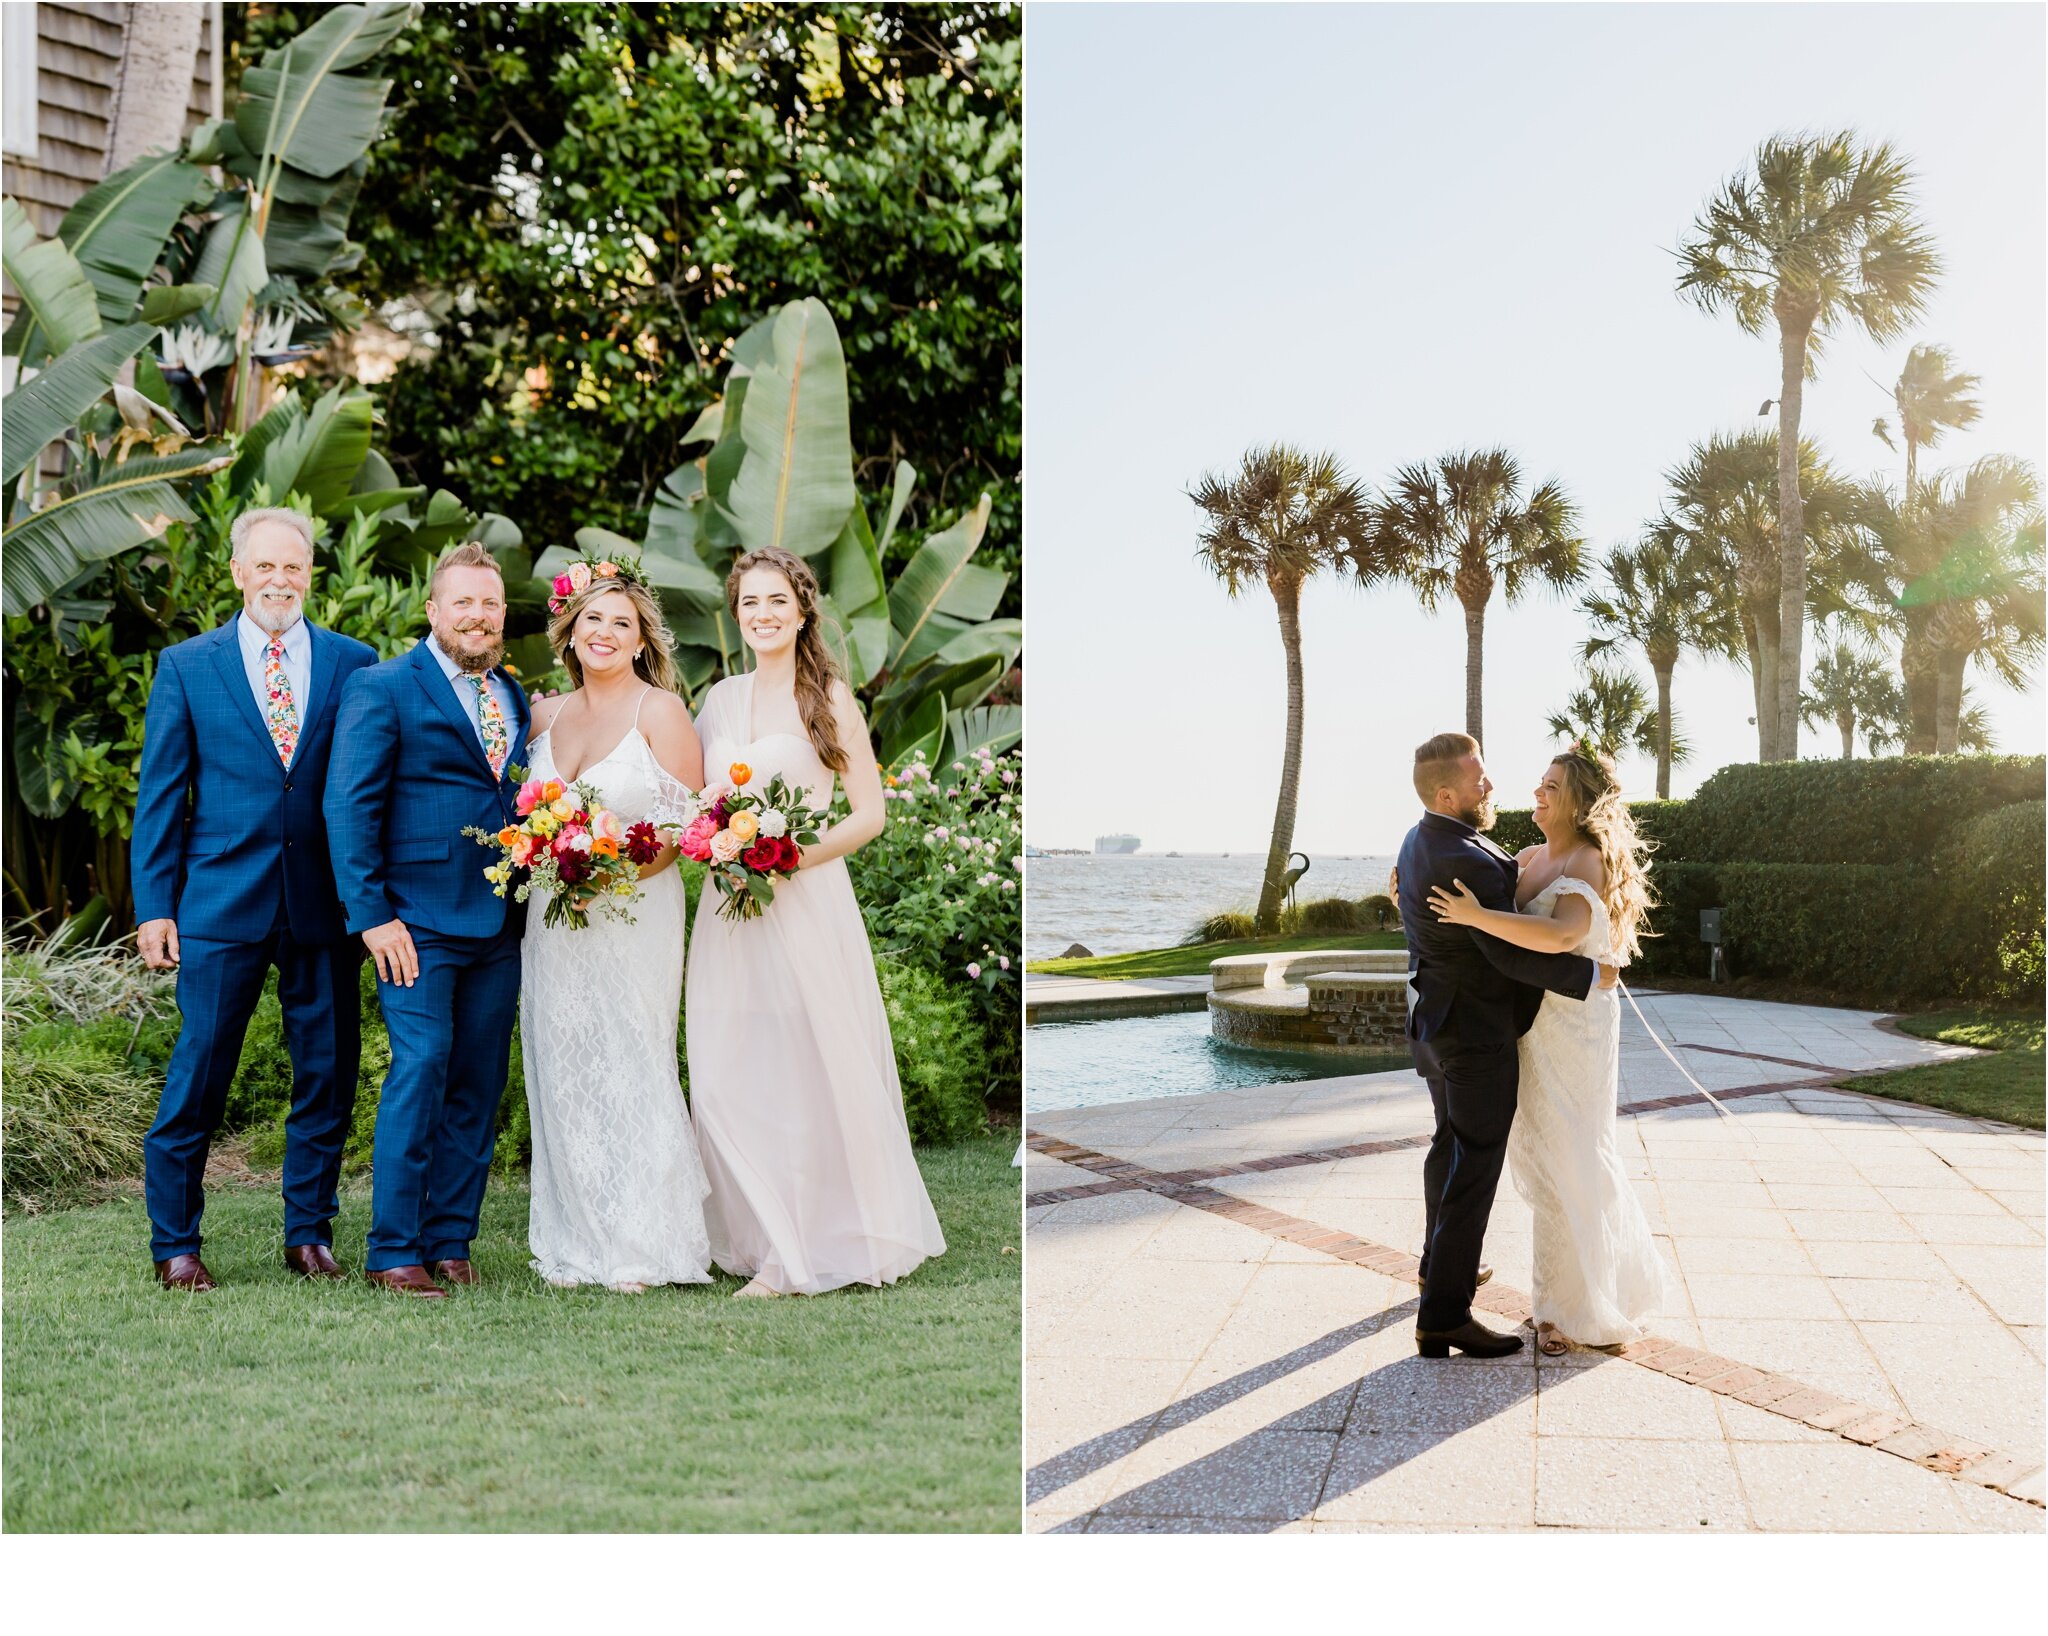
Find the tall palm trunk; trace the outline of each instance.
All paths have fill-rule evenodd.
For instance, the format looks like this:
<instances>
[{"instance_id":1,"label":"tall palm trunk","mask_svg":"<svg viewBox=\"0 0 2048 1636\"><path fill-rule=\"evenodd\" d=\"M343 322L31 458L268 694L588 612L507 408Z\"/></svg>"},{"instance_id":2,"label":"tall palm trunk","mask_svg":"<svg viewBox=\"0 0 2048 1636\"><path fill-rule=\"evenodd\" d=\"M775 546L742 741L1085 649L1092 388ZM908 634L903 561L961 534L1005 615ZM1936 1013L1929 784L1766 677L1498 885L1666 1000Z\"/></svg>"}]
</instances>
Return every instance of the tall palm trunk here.
<instances>
[{"instance_id":1,"label":"tall palm trunk","mask_svg":"<svg viewBox=\"0 0 2048 1636\"><path fill-rule=\"evenodd\" d=\"M1660 800L1670 799L1671 741L1671 688L1673 664L1659 664L1652 658L1657 692L1657 795Z\"/></svg>"},{"instance_id":2,"label":"tall palm trunk","mask_svg":"<svg viewBox=\"0 0 2048 1636\"><path fill-rule=\"evenodd\" d=\"M1964 677L1969 655L1964 650L1944 649L1937 654L1935 675L1936 690L1935 754L1950 755L1960 753L1959 728Z\"/></svg>"},{"instance_id":3,"label":"tall palm trunk","mask_svg":"<svg viewBox=\"0 0 2048 1636\"><path fill-rule=\"evenodd\" d=\"M1758 588L1753 594L1746 589L1743 598L1742 621L1750 661L1758 743L1758 761L1776 761L1779 738L1775 707L1779 658L1777 602L1767 589Z\"/></svg>"},{"instance_id":4,"label":"tall palm trunk","mask_svg":"<svg viewBox=\"0 0 2048 1636\"><path fill-rule=\"evenodd\" d=\"M1807 560L1803 527L1803 502L1799 482L1799 439L1808 338L1813 320L1812 313L1781 298L1778 313L1781 344L1781 384L1778 450L1779 500L1779 654L1776 679L1776 740L1774 760L1797 760L1803 632L1806 600Z\"/></svg>"},{"instance_id":5,"label":"tall palm trunk","mask_svg":"<svg viewBox=\"0 0 2048 1636\"><path fill-rule=\"evenodd\" d=\"M1495 579L1485 560L1483 546L1475 542L1466 551L1454 581L1454 589L1463 609L1467 645L1465 687L1466 733L1483 746L1483 648L1485 615Z\"/></svg>"},{"instance_id":6,"label":"tall palm trunk","mask_svg":"<svg viewBox=\"0 0 2048 1636\"><path fill-rule=\"evenodd\" d=\"M1267 862L1256 917L1257 928L1263 935L1276 931L1285 876L1296 818L1303 737L1304 693L1299 617L1300 579L1288 575L1268 580L1276 603L1286 658L1287 696L1287 726L1281 780Z\"/></svg>"},{"instance_id":7,"label":"tall palm trunk","mask_svg":"<svg viewBox=\"0 0 2048 1636\"><path fill-rule=\"evenodd\" d=\"M1842 747L1842 760L1854 760L1853 742L1857 718L1853 710L1843 710L1837 712L1835 720L1841 735Z\"/></svg>"},{"instance_id":8,"label":"tall palm trunk","mask_svg":"<svg viewBox=\"0 0 2048 1636\"><path fill-rule=\"evenodd\" d=\"M104 174L112 174L149 152L176 146L185 131L187 105L195 72L204 8L198 5L131 4L121 8L127 15L108 115L109 125Z\"/></svg>"},{"instance_id":9,"label":"tall palm trunk","mask_svg":"<svg viewBox=\"0 0 2048 1636\"><path fill-rule=\"evenodd\" d=\"M1924 610L1914 609L1906 613L1906 628L1902 643L1901 663L1906 721L1904 752L1912 756L1936 753L1938 709L1937 656L1927 636L1928 617Z\"/></svg>"}]
</instances>

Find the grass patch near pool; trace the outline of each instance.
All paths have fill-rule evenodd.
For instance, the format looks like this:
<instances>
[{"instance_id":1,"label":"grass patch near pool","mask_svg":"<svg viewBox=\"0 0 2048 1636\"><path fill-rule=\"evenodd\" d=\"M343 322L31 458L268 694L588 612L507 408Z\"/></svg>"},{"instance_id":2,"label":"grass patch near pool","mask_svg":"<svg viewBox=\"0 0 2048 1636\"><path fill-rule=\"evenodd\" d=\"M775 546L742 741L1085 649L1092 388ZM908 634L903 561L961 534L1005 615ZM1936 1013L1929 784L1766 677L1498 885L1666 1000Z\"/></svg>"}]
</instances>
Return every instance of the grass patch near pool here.
<instances>
[{"instance_id":1,"label":"grass patch near pool","mask_svg":"<svg viewBox=\"0 0 2048 1636\"><path fill-rule=\"evenodd\" d=\"M215 1186L207 1202L205 1258L223 1287L200 1297L159 1290L150 1275L146 1216L134 1198L5 1222L5 1526L9 1532L788 1531L1016 1532L1020 1451L1020 1188L1014 1132L916 1151L949 1247L897 1285L800 1299L732 1301L738 1280L630 1295L550 1289L527 1266L527 1187L493 1180L474 1257L486 1284L441 1302L413 1302L373 1289L360 1277L368 1188L345 1190L336 1251L353 1276L344 1284L298 1282L283 1270L277 1186Z\"/></svg>"},{"instance_id":2,"label":"grass patch near pool","mask_svg":"<svg viewBox=\"0 0 2048 1636\"><path fill-rule=\"evenodd\" d=\"M1233 940L1088 958L1040 960L1027 965L1029 971L1062 976L1111 980L1207 974L1211 961L1234 955L1285 953L1324 949L1343 950L1405 949L1405 943L1399 931L1368 933L1306 933L1273 938Z\"/></svg>"},{"instance_id":3,"label":"grass patch near pool","mask_svg":"<svg viewBox=\"0 0 2048 1636\"><path fill-rule=\"evenodd\" d=\"M2044 1024L2041 1012L1964 1008L1895 1018L1899 1030L1917 1037L1979 1048L1985 1055L1864 1076L1845 1082L1844 1089L1930 1106L1969 1117L1993 1119L2038 1130L2044 1128L2044 1084L2048 1084L2048 1056L2044 1056Z\"/></svg>"}]
</instances>

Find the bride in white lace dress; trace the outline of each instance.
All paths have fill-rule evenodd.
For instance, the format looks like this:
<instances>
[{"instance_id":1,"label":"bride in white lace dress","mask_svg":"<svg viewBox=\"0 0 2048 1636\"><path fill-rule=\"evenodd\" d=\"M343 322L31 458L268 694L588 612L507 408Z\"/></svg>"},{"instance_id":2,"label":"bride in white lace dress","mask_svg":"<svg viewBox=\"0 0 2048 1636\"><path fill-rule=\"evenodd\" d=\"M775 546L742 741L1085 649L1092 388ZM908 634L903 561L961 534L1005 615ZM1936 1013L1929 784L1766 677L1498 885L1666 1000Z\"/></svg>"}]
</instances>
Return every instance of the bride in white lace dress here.
<instances>
[{"instance_id":1,"label":"bride in white lace dress","mask_svg":"<svg viewBox=\"0 0 2048 1636\"><path fill-rule=\"evenodd\" d=\"M1596 987L1582 1003L1547 995L1520 1046L1520 1090L1507 1156L1516 1187L1533 1210L1533 1305L1541 1351L1559 1355L1571 1341L1593 1346L1619 1344L1640 1335L1639 1320L1661 1308L1666 1296L1664 1266L1617 1149L1619 997ZM1569 952L1620 965L1638 951L1637 928L1649 904L1642 851L1611 763L1574 747L1551 762L1534 796L1534 817L1546 840L1519 853L1518 913L1481 909L1460 882L1457 897L1437 888L1431 900L1440 917L1540 952Z\"/></svg>"},{"instance_id":2,"label":"bride in white lace dress","mask_svg":"<svg viewBox=\"0 0 2048 1636\"><path fill-rule=\"evenodd\" d=\"M679 1082L676 1047L684 962L686 899L672 848L642 867L630 923L598 909L584 928L546 927L540 903L533 904L522 946L521 1037L533 1146L529 1240L536 1271L555 1285L597 1284L633 1294L653 1285L709 1282L711 1257L703 1206L707 1183ZM703 781L701 752L687 706L675 692L671 640L651 594L612 567L572 594L551 599L550 639L577 686L572 693L535 704L529 777L589 783L625 824L682 822L686 795Z\"/></svg>"},{"instance_id":3,"label":"bride in white lace dress","mask_svg":"<svg viewBox=\"0 0 2048 1636\"><path fill-rule=\"evenodd\" d=\"M735 922L718 915L718 893L703 891L691 940L686 1031L692 1100L712 1190L707 1209L714 1259L724 1270L752 1275L739 1296L815 1294L852 1284L891 1284L946 1246L912 1153L895 1058L866 929L843 858L882 831L886 806L865 723L819 635L816 579L802 559L772 547L741 556L728 579L728 603L757 664L753 672L720 680L705 697L699 720L710 789L731 782L731 765L744 761L755 789L779 774L825 809L839 770L852 811L823 832L759 918Z\"/></svg>"}]
</instances>

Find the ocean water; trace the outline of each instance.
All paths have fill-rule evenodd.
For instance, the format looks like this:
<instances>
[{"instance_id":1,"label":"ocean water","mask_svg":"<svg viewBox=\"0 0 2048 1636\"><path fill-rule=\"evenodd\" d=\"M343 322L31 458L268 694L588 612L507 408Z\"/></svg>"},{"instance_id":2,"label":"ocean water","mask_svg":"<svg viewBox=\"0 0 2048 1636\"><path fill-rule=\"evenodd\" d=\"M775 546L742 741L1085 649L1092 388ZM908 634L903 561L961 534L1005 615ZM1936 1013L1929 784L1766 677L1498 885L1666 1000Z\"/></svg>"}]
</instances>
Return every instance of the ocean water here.
<instances>
[{"instance_id":1,"label":"ocean water","mask_svg":"<svg viewBox=\"0 0 2048 1636\"><path fill-rule=\"evenodd\" d=\"M1176 945L1208 914L1227 909L1254 910L1263 875L1265 851L1253 853L1171 856L1147 854L1032 857L1026 865L1026 959L1054 958L1077 942L1099 956ZM1354 899L1385 892L1392 856L1312 856L1310 870L1297 887L1298 900L1337 896Z\"/></svg>"}]
</instances>

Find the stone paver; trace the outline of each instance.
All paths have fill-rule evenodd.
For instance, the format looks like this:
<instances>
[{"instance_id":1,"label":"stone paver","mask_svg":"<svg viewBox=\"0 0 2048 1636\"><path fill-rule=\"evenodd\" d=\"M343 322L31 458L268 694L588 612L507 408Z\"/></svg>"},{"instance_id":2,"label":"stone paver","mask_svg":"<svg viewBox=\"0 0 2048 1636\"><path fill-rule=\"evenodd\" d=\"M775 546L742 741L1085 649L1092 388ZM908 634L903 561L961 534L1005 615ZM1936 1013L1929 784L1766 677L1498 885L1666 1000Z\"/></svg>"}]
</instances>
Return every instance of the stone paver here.
<instances>
[{"instance_id":1,"label":"stone paver","mask_svg":"<svg viewBox=\"0 0 2048 1636\"><path fill-rule=\"evenodd\" d=\"M1644 1012L1706 1085L1733 1093L1725 1119L1696 1100L1623 1117L1619 1145L1671 1271L1672 1307L1647 1325L1668 1347L1430 1362L1413 1353L1412 1333L1427 1090L1409 1073L1356 1076L1072 1111L1031 1104L1028 1125L1057 1155L1031 1153L1027 1194L1085 1193L1027 1211L1027 1512L1038 1532L1250 1532L1460 1530L2043 1532L2043 1145L2041 1135L1822 1088L1794 1063L1857 1071L1955 1054L1875 1027L1875 1015L1677 995L1644 995ZM1488 1235L1494 1327L1511 1327L1529 1280L1530 1216L1504 1179ZM1676 1097L1684 1084L1625 1012L1623 1103Z\"/></svg>"}]
</instances>

